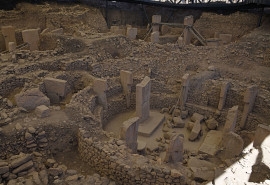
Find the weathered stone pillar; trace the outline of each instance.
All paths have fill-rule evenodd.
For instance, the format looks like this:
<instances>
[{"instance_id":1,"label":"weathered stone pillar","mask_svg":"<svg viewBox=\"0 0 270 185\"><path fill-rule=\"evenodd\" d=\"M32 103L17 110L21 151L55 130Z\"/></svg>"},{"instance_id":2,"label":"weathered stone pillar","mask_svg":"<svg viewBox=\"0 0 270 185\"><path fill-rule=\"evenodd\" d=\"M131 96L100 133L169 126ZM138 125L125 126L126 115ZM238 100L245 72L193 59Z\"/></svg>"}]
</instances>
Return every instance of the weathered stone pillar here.
<instances>
[{"instance_id":1,"label":"weathered stone pillar","mask_svg":"<svg viewBox=\"0 0 270 185\"><path fill-rule=\"evenodd\" d=\"M160 25L158 24L154 24L157 23L161 23L161 15L153 15L152 18L152 32L159 32L159 29Z\"/></svg>"},{"instance_id":2,"label":"weathered stone pillar","mask_svg":"<svg viewBox=\"0 0 270 185\"><path fill-rule=\"evenodd\" d=\"M136 153L137 151L138 142L137 144L138 133L139 121L139 117L134 117L129 119L122 124L120 135L120 139L124 140L129 148L132 150L132 153Z\"/></svg>"},{"instance_id":3,"label":"weathered stone pillar","mask_svg":"<svg viewBox=\"0 0 270 185\"><path fill-rule=\"evenodd\" d=\"M153 32L151 34L151 42L155 43L159 43L159 39L160 33L157 31Z\"/></svg>"},{"instance_id":4,"label":"weathered stone pillar","mask_svg":"<svg viewBox=\"0 0 270 185\"><path fill-rule=\"evenodd\" d=\"M9 42L8 47L9 48L7 48L9 52L11 52L15 50L16 48L16 43L14 42Z\"/></svg>"},{"instance_id":5,"label":"weathered stone pillar","mask_svg":"<svg viewBox=\"0 0 270 185\"><path fill-rule=\"evenodd\" d=\"M253 144L254 147L260 147L265 146L270 147L270 126L266 126L266 125L259 124L256 130L255 135L255 136Z\"/></svg>"},{"instance_id":6,"label":"weathered stone pillar","mask_svg":"<svg viewBox=\"0 0 270 185\"><path fill-rule=\"evenodd\" d=\"M164 162L171 162L173 163L182 162L183 158L183 156L184 148L183 150L184 137L179 135L174 135L170 141L169 145L166 152L166 156L165 157Z\"/></svg>"},{"instance_id":7,"label":"weathered stone pillar","mask_svg":"<svg viewBox=\"0 0 270 185\"><path fill-rule=\"evenodd\" d=\"M6 50L9 50L9 42L14 42L16 47L15 29L15 27L11 26L2 26L1 29L2 33L4 37L5 42Z\"/></svg>"},{"instance_id":8,"label":"weathered stone pillar","mask_svg":"<svg viewBox=\"0 0 270 185\"><path fill-rule=\"evenodd\" d=\"M50 78L48 77L44 79L45 89L46 93L49 98L52 104L53 103L60 103L61 99L65 97L67 94L67 81L65 80L58 79L54 78Z\"/></svg>"},{"instance_id":9,"label":"weathered stone pillar","mask_svg":"<svg viewBox=\"0 0 270 185\"><path fill-rule=\"evenodd\" d=\"M245 93L244 96L244 104L245 102L244 108L241 119L240 126L241 128L245 128L245 126L248 115L252 110L254 105L255 99L257 95L258 91L258 89L256 85L255 85L248 87L248 88Z\"/></svg>"},{"instance_id":10,"label":"weathered stone pillar","mask_svg":"<svg viewBox=\"0 0 270 185\"><path fill-rule=\"evenodd\" d=\"M184 44L187 45L191 43L191 40L192 34L189 29L189 27L192 27L193 25L194 20L193 16L186 16L184 19L184 27L185 25L184 34Z\"/></svg>"},{"instance_id":11,"label":"weathered stone pillar","mask_svg":"<svg viewBox=\"0 0 270 185\"><path fill-rule=\"evenodd\" d=\"M31 51L36 50L40 49L39 48L39 29L30 29L26 30L23 30L22 33L23 40L24 42L29 44L29 47Z\"/></svg>"},{"instance_id":12,"label":"weathered stone pillar","mask_svg":"<svg viewBox=\"0 0 270 185\"><path fill-rule=\"evenodd\" d=\"M127 30L127 34L126 32L127 38L128 38L132 40L135 40L137 35L137 28L128 27Z\"/></svg>"},{"instance_id":13,"label":"weathered stone pillar","mask_svg":"<svg viewBox=\"0 0 270 185\"><path fill-rule=\"evenodd\" d=\"M180 98L179 102L180 104L180 109L183 110L185 109L185 104L187 99L189 87L190 77L190 76L188 73L186 74L182 77L182 81Z\"/></svg>"},{"instance_id":14,"label":"weathered stone pillar","mask_svg":"<svg viewBox=\"0 0 270 185\"><path fill-rule=\"evenodd\" d=\"M136 115L140 118L140 122L142 122L148 119L150 114L150 99L151 87L151 83L150 78L146 76L141 83L140 83L136 85Z\"/></svg>"},{"instance_id":15,"label":"weathered stone pillar","mask_svg":"<svg viewBox=\"0 0 270 185\"><path fill-rule=\"evenodd\" d=\"M225 104L227 93L227 92L230 87L230 83L228 82L223 82L221 87L220 96L218 107L218 110L222 110Z\"/></svg>"},{"instance_id":16,"label":"weathered stone pillar","mask_svg":"<svg viewBox=\"0 0 270 185\"><path fill-rule=\"evenodd\" d=\"M234 132L236 124L237 119L238 107L239 106L235 106L231 108L230 108L227 115L225 124L223 129L223 133Z\"/></svg>"},{"instance_id":17,"label":"weathered stone pillar","mask_svg":"<svg viewBox=\"0 0 270 185\"><path fill-rule=\"evenodd\" d=\"M120 73L120 78L124 93L126 98L127 105L128 109L130 106L131 90L131 86L133 83L133 79L132 72L123 70L121 70Z\"/></svg>"},{"instance_id":18,"label":"weathered stone pillar","mask_svg":"<svg viewBox=\"0 0 270 185\"><path fill-rule=\"evenodd\" d=\"M103 106L104 109L107 109L108 107L107 103L106 90L108 90L107 81L108 80L102 79L95 79L93 84L93 88L94 92L98 95L98 99L99 103Z\"/></svg>"}]
</instances>

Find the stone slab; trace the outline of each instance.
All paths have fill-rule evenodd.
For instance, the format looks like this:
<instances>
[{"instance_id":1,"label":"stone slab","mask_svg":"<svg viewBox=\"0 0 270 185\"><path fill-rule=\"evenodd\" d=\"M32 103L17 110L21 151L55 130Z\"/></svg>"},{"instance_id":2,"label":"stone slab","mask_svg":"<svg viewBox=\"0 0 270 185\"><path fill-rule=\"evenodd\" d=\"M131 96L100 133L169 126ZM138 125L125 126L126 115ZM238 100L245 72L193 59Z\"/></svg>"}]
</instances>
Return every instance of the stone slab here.
<instances>
[{"instance_id":1,"label":"stone slab","mask_svg":"<svg viewBox=\"0 0 270 185\"><path fill-rule=\"evenodd\" d=\"M40 43L39 34L39 29L29 29L27 30L23 30L22 33L23 40L24 42L29 44L29 48L31 51L36 50L40 49L39 48L39 41Z\"/></svg>"},{"instance_id":2,"label":"stone slab","mask_svg":"<svg viewBox=\"0 0 270 185\"><path fill-rule=\"evenodd\" d=\"M67 82L68 81L54 78L48 78L50 77L44 79L44 81L47 94L48 93L55 93L59 96L60 96L64 97L66 94L66 90Z\"/></svg>"},{"instance_id":3,"label":"stone slab","mask_svg":"<svg viewBox=\"0 0 270 185\"><path fill-rule=\"evenodd\" d=\"M131 27L127 28L127 34L126 32L127 38L128 38L132 40L135 40L136 39L137 33L137 31L138 33L137 28L129 28Z\"/></svg>"},{"instance_id":4,"label":"stone slab","mask_svg":"<svg viewBox=\"0 0 270 185\"><path fill-rule=\"evenodd\" d=\"M215 156L217 153L219 149L222 139L223 132L219 131L212 130L208 132L205 138L203 143L202 144L199 149L199 153L202 153L207 154L211 156Z\"/></svg>"},{"instance_id":5,"label":"stone slab","mask_svg":"<svg viewBox=\"0 0 270 185\"><path fill-rule=\"evenodd\" d=\"M158 112L150 111L150 115L149 118L141 123L140 123L139 127L138 132L139 135L148 137L152 135L155 130L161 125L165 118L164 115Z\"/></svg>"}]
</instances>

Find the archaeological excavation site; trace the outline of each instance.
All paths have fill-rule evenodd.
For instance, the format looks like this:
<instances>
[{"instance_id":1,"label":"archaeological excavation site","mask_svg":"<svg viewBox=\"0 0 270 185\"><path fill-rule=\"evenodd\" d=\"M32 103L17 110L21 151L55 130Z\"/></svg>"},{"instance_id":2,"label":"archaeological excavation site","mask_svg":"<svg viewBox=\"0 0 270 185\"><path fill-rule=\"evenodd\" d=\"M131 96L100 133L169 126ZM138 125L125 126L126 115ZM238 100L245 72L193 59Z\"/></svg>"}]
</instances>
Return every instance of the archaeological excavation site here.
<instances>
[{"instance_id":1,"label":"archaeological excavation site","mask_svg":"<svg viewBox=\"0 0 270 185\"><path fill-rule=\"evenodd\" d=\"M193 1L120 0L116 1L105 0L17 1L0 0L0 11L0 185L205 185L270 185L270 2L265 0Z\"/></svg>"}]
</instances>

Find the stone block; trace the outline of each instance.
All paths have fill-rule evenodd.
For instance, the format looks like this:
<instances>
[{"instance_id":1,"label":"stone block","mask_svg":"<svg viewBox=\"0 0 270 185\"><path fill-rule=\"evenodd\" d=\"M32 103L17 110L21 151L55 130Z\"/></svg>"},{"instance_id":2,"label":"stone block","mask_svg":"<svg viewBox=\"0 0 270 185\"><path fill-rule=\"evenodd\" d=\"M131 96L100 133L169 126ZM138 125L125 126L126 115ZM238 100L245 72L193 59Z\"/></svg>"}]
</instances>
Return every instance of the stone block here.
<instances>
[{"instance_id":1,"label":"stone block","mask_svg":"<svg viewBox=\"0 0 270 185\"><path fill-rule=\"evenodd\" d=\"M111 26L110 31L115 34L120 35L125 35L126 33L126 29L122 27L118 26Z\"/></svg>"},{"instance_id":2,"label":"stone block","mask_svg":"<svg viewBox=\"0 0 270 185\"><path fill-rule=\"evenodd\" d=\"M213 118L212 118L210 119L209 119L205 121L207 128L211 130L215 130L218 126L218 122Z\"/></svg>"},{"instance_id":3,"label":"stone block","mask_svg":"<svg viewBox=\"0 0 270 185\"><path fill-rule=\"evenodd\" d=\"M37 116L41 118L48 117L50 113L50 111L48 107L44 105L39 105L41 106L36 107L35 112Z\"/></svg>"},{"instance_id":4,"label":"stone block","mask_svg":"<svg viewBox=\"0 0 270 185\"><path fill-rule=\"evenodd\" d=\"M224 133L230 132L234 132L234 131L236 124L237 117L238 111L238 106L233 106L235 107L230 108L227 115L225 124L223 130Z\"/></svg>"},{"instance_id":5,"label":"stone block","mask_svg":"<svg viewBox=\"0 0 270 185\"><path fill-rule=\"evenodd\" d=\"M27 110L34 110L37 106L42 105L50 106L50 102L49 98L44 95L39 89L35 88L37 89L31 89L26 91L15 95L15 100L18 107L22 107Z\"/></svg>"},{"instance_id":6,"label":"stone block","mask_svg":"<svg viewBox=\"0 0 270 185\"><path fill-rule=\"evenodd\" d=\"M223 134L222 143L223 149L221 153L220 154L222 159L230 159L235 157L241 154L242 150L243 152L244 143L243 139L237 134L232 132L229 132L224 135Z\"/></svg>"},{"instance_id":7,"label":"stone block","mask_svg":"<svg viewBox=\"0 0 270 185\"><path fill-rule=\"evenodd\" d=\"M137 151L137 145L138 147L137 139L138 137L139 117L134 117L129 119L122 124L120 135L120 138L124 140L129 148L131 149L133 153L136 153Z\"/></svg>"},{"instance_id":8,"label":"stone block","mask_svg":"<svg viewBox=\"0 0 270 185\"><path fill-rule=\"evenodd\" d=\"M152 18L152 23L160 23L161 21L161 15L153 15Z\"/></svg>"},{"instance_id":9,"label":"stone block","mask_svg":"<svg viewBox=\"0 0 270 185\"><path fill-rule=\"evenodd\" d=\"M131 27L127 28L127 34L126 32L127 38L128 38L132 40L135 40L137 35L137 28L129 28Z\"/></svg>"},{"instance_id":10,"label":"stone block","mask_svg":"<svg viewBox=\"0 0 270 185\"><path fill-rule=\"evenodd\" d=\"M192 26L194 22L194 19L192 15L188 16L185 16L184 21L184 25L187 26Z\"/></svg>"},{"instance_id":11,"label":"stone block","mask_svg":"<svg viewBox=\"0 0 270 185\"><path fill-rule=\"evenodd\" d=\"M202 153L207 154L214 157L218 152L219 150L222 139L222 133L223 132L219 131L212 130L208 132L205 138L203 143L202 144L199 149L199 153Z\"/></svg>"},{"instance_id":12,"label":"stone block","mask_svg":"<svg viewBox=\"0 0 270 185\"><path fill-rule=\"evenodd\" d=\"M183 46L184 44L183 37L180 36L180 38L179 36L177 42L179 46Z\"/></svg>"},{"instance_id":13,"label":"stone block","mask_svg":"<svg viewBox=\"0 0 270 185\"><path fill-rule=\"evenodd\" d=\"M204 116L198 113L194 113L191 118L192 121L194 122L198 121L200 123L203 121L204 117Z\"/></svg>"},{"instance_id":14,"label":"stone block","mask_svg":"<svg viewBox=\"0 0 270 185\"><path fill-rule=\"evenodd\" d=\"M159 43L159 37L160 33L157 31L155 31L151 33L151 42L155 43Z\"/></svg>"},{"instance_id":15,"label":"stone block","mask_svg":"<svg viewBox=\"0 0 270 185\"><path fill-rule=\"evenodd\" d=\"M16 46L15 28L16 27L10 26L2 26L1 29L2 33L4 37L6 49L7 51L9 48L9 42L14 42Z\"/></svg>"},{"instance_id":16,"label":"stone block","mask_svg":"<svg viewBox=\"0 0 270 185\"><path fill-rule=\"evenodd\" d=\"M189 140L192 141L196 140L199 136L201 132L201 125L199 121L196 121L193 127L189 137Z\"/></svg>"},{"instance_id":17,"label":"stone block","mask_svg":"<svg viewBox=\"0 0 270 185\"><path fill-rule=\"evenodd\" d=\"M185 122L179 117L174 117L173 120L173 127L176 128L184 128L185 126Z\"/></svg>"},{"instance_id":18,"label":"stone block","mask_svg":"<svg viewBox=\"0 0 270 185\"><path fill-rule=\"evenodd\" d=\"M266 125L259 124L257 127L255 134L253 145L255 147L260 147L265 146L270 147L270 126L266 126Z\"/></svg>"},{"instance_id":19,"label":"stone block","mask_svg":"<svg viewBox=\"0 0 270 185\"><path fill-rule=\"evenodd\" d=\"M24 42L29 44L29 47L31 51L36 50L40 49L39 48L39 41L40 43L39 34L39 29L29 29L27 30L23 30L22 33L23 40Z\"/></svg>"},{"instance_id":20,"label":"stone block","mask_svg":"<svg viewBox=\"0 0 270 185\"><path fill-rule=\"evenodd\" d=\"M67 85L67 81L65 80L64 80L53 78L52 78L49 77L44 79L45 88L47 93L54 93L58 95L59 96L63 97L67 94L66 89Z\"/></svg>"},{"instance_id":21,"label":"stone block","mask_svg":"<svg viewBox=\"0 0 270 185\"><path fill-rule=\"evenodd\" d=\"M93 88L94 92L98 93L97 94L102 92L106 92L104 91L108 90L107 80L103 79L95 79L93 83Z\"/></svg>"},{"instance_id":22,"label":"stone block","mask_svg":"<svg viewBox=\"0 0 270 185\"><path fill-rule=\"evenodd\" d=\"M219 46L220 44L220 39L214 38L210 38L208 39L207 40L207 46Z\"/></svg>"},{"instance_id":23,"label":"stone block","mask_svg":"<svg viewBox=\"0 0 270 185\"><path fill-rule=\"evenodd\" d=\"M220 40L221 45L230 43L232 39L232 34L219 34L219 38L221 41Z\"/></svg>"},{"instance_id":24,"label":"stone block","mask_svg":"<svg viewBox=\"0 0 270 185\"><path fill-rule=\"evenodd\" d=\"M16 48L16 43L14 42L9 42L8 47L8 51L11 52L15 50Z\"/></svg>"}]
</instances>

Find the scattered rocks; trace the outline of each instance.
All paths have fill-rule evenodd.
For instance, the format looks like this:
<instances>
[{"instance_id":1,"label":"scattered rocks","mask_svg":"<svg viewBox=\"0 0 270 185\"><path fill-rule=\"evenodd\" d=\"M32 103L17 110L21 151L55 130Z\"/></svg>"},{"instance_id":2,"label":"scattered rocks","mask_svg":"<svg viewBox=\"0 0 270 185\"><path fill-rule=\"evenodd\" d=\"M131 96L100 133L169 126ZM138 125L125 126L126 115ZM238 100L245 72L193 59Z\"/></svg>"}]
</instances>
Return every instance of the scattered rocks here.
<instances>
[{"instance_id":1,"label":"scattered rocks","mask_svg":"<svg viewBox=\"0 0 270 185\"><path fill-rule=\"evenodd\" d=\"M17 106L22 107L27 110L34 110L37 106L42 105L50 106L50 102L49 98L44 95L40 90L36 88L37 89L31 89L24 92L18 93L20 94L15 95L15 98Z\"/></svg>"},{"instance_id":2,"label":"scattered rocks","mask_svg":"<svg viewBox=\"0 0 270 185\"><path fill-rule=\"evenodd\" d=\"M218 122L213 118L210 119L205 121L207 128L211 130L215 130L218 126Z\"/></svg>"}]
</instances>

